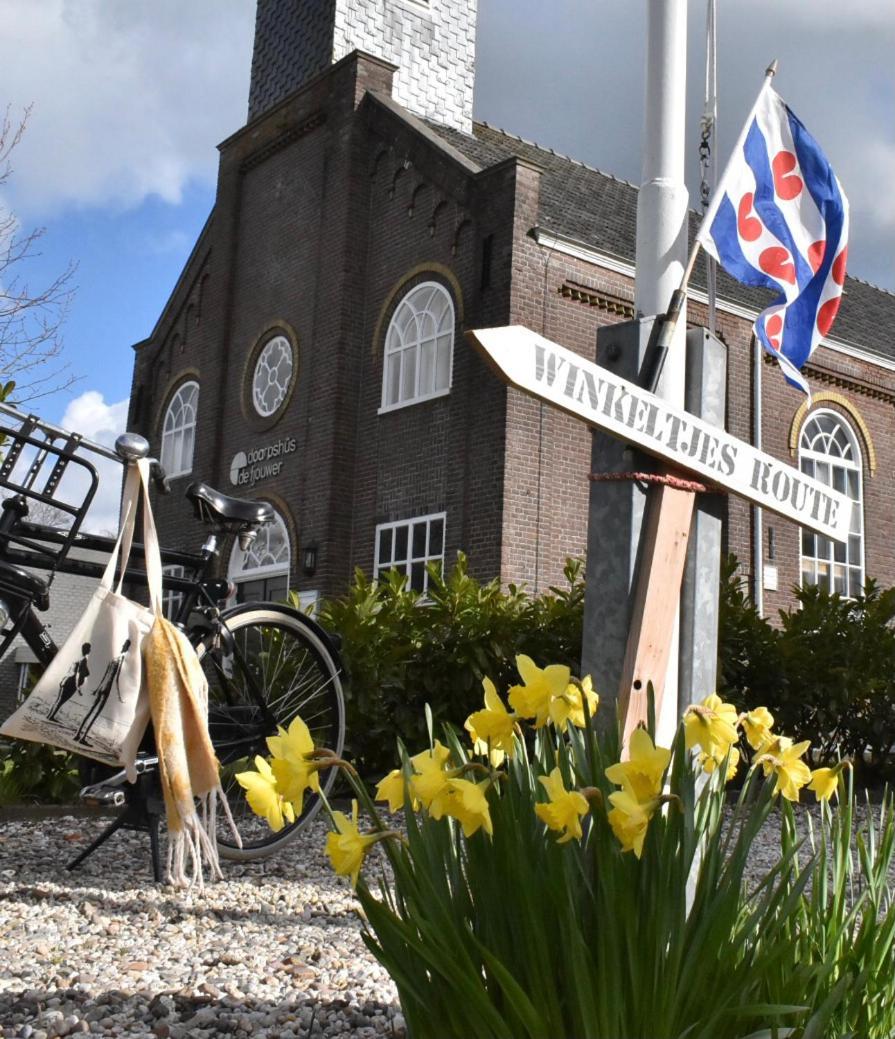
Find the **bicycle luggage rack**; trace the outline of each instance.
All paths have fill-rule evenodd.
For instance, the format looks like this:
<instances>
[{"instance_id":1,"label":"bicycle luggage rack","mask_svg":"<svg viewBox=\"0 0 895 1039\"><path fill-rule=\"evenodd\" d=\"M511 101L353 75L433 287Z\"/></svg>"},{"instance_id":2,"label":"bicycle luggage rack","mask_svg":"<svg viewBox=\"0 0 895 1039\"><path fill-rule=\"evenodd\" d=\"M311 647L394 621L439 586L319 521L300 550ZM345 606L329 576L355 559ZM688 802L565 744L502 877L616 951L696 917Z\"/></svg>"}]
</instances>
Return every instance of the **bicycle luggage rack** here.
<instances>
[{"instance_id":1,"label":"bicycle luggage rack","mask_svg":"<svg viewBox=\"0 0 895 1039\"><path fill-rule=\"evenodd\" d=\"M87 450L121 462L113 451L85 440L81 435L60 429L32 414L25 414L0 402L0 492L3 498L0 522L0 588L19 596L33 598L38 607L59 566L76 542L81 527L96 493L99 479L95 466L77 451ZM61 522L54 528L52 541L30 537L21 521L35 505L58 511ZM18 632L19 623L3 627L0 656ZM44 580L17 571L16 563L48 571Z\"/></svg>"}]
</instances>

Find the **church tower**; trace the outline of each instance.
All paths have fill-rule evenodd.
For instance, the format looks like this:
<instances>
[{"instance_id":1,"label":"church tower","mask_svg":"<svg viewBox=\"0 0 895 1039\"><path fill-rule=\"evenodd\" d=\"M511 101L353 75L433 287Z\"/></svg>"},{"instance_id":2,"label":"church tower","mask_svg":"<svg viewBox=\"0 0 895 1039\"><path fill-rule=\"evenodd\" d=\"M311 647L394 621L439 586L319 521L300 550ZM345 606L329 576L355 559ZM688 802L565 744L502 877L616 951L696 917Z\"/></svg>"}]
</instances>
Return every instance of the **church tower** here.
<instances>
[{"instance_id":1,"label":"church tower","mask_svg":"<svg viewBox=\"0 0 895 1039\"><path fill-rule=\"evenodd\" d=\"M394 99L415 114L471 134L475 58L476 0L258 0L248 117L254 119L350 52L359 49L397 65L393 89Z\"/></svg>"}]
</instances>

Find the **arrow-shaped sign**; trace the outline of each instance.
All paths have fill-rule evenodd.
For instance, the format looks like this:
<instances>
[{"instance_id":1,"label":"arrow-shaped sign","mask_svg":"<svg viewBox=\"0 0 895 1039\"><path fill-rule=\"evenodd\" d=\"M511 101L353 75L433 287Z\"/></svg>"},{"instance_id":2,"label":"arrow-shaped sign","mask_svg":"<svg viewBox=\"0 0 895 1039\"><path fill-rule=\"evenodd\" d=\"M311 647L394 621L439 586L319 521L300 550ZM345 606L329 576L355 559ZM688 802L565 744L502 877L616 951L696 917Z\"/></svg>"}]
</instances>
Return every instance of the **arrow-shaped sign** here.
<instances>
[{"instance_id":1,"label":"arrow-shaped sign","mask_svg":"<svg viewBox=\"0 0 895 1039\"><path fill-rule=\"evenodd\" d=\"M482 352L505 380L602 430L727 489L770 510L837 541L846 542L850 531L852 501L846 496L630 382L520 325L467 332L468 339Z\"/></svg>"}]
</instances>

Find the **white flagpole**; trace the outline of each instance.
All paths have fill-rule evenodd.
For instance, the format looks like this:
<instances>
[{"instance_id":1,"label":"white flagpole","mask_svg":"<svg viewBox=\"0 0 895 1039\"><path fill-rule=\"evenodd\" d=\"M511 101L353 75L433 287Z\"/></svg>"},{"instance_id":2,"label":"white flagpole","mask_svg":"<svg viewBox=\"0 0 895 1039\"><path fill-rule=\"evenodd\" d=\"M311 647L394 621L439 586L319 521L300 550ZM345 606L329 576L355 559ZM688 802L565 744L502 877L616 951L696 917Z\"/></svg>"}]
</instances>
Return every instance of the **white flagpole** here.
<instances>
[{"instance_id":1,"label":"white flagpole","mask_svg":"<svg viewBox=\"0 0 895 1039\"><path fill-rule=\"evenodd\" d=\"M655 392L664 367L666 356L685 302L688 283L693 271L701 244L700 236L703 230L710 227L723 199L731 170L742 148L757 111L776 72L778 64L776 58L766 70L764 83L746 119L709 204L693 245L678 288L673 293L667 311L661 321L656 339L650 371L643 385L651 392Z\"/></svg>"}]
</instances>

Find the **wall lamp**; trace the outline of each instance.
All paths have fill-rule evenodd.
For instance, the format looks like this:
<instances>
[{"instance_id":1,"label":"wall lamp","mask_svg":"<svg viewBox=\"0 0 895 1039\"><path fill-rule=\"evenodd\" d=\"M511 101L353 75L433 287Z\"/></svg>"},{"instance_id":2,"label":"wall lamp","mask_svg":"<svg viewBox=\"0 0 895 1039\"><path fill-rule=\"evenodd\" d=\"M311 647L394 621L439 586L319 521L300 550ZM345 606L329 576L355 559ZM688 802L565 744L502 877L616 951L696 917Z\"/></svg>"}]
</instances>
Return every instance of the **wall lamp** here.
<instances>
[{"instance_id":1,"label":"wall lamp","mask_svg":"<svg viewBox=\"0 0 895 1039\"><path fill-rule=\"evenodd\" d=\"M317 566L317 557L318 547L315 542L311 542L304 547L302 555L302 563L303 571L309 576L315 573Z\"/></svg>"}]
</instances>

